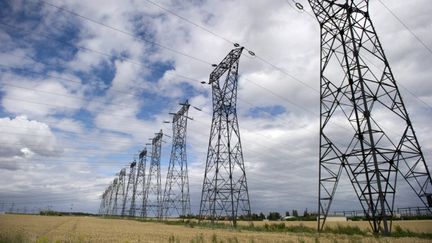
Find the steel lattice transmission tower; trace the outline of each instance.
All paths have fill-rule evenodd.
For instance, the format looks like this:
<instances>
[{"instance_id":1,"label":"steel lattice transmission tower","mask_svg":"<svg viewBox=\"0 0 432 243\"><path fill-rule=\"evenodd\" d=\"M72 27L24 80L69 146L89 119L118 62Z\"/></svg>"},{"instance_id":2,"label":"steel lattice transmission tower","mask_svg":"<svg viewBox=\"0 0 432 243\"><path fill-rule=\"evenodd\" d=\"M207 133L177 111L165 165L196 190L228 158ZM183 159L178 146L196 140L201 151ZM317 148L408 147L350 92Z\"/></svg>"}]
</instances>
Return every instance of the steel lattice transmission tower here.
<instances>
[{"instance_id":1,"label":"steel lattice transmission tower","mask_svg":"<svg viewBox=\"0 0 432 243\"><path fill-rule=\"evenodd\" d=\"M110 197L112 190L112 184L110 184L105 190L101 197L101 202L99 210L99 215L106 215L109 208Z\"/></svg>"},{"instance_id":2,"label":"steel lattice transmission tower","mask_svg":"<svg viewBox=\"0 0 432 243\"><path fill-rule=\"evenodd\" d=\"M140 152L139 157L139 159L137 168L137 172L133 189L133 195L131 203L130 211L129 215L132 216L137 216L137 210L139 210L138 212L138 216L143 217L144 215L143 207L144 203L145 191L145 179L146 163L147 149L145 148Z\"/></svg>"},{"instance_id":3,"label":"steel lattice transmission tower","mask_svg":"<svg viewBox=\"0 0 432 243\"><path fill-rule=\"evenodd\" d=\"M143 207L144 209L144 217L148 217L150 212L155 217L161 218L162 208L161 182L161 174L160 167L161 151L162 139L163 135L162 130L158 133L157 132L155 136L152 140L152 149L151 160L148 177L147 176L146 185L144 203Z\"/></svg>"},{"instance_id":4,"label":"steel lattice transmission tower","mask_svg":"<svg viewBox=\"0 0 432 243\"><path fill-rule=\"evenodd\" d=\"M124 203L123 202L125 195L126 192L125 187L126 169L124 168L120 170L119 176L116 184L114 202L112 211L112 215L118 215L119 213L118 211L120 203Z\"/></svg>"},{"instance_id":5,"label":"steel lattice transmission tower","mask_svg":"<svg viewBox=\"0 0 432 243\"><path fill-rule=\"evenodd\" d=\"M213 113L204 179L203 184L199 215L201 219L209 219L213 222L215 220L227 218L231 220L236 227L236 220L238 215L250 216L250 204L244 164L236 108L239 59L243 50L243 46L232 50L214 70L210 75L209 83L212 87Z\"/></svg>"},{"instance_id":6,"label":"steel lattice transmission tower","mask_svg":"<svg viewBox=\"0 0 432 243\"><path fill-rule=\"evenodd\" d=\"M110 186L110 193L109 198L108 207L105 211L106 213L104 214L109 215L113 215L113 211L114 199L115 192L117 188L118 180L118 178L115 178Z\"/></svg>"},{"instance_id":7,"label":"steel lattice transmission tower","mask_svg":"<svg viewBox=\"0 0 432 243\"><path fill-rule=\"evenodd\" d=\"M182 106L180 110L176 113L170 113L173 117L172 123L173 128L172 147L170 161L168 170L163 199L163 217L168 217L174 214L186 216L191 213L190 206L189 184L186 149L186 142L187 120L191 118L188 117L188 112L190 105L187 100Z\"/></svg>"},{"instance_id":8,"label":"steel lattice transmission tower","mask_svg":"<svg viewBox=\"0 0 432 243\"><path fill-rule=\"evenodd\" d=\"M130 165L129 167L129 171L127 183L126 187L125 194L122 207L122 211L121 215L124 216L126 215L126 210L128 204L129 206L129 215L131 214L130 207L132 200L135 200L135 191L133 190L135 181L136 171L136 161L133 161ZM128 193L131 191L132 191L132 195Z\"/></svg>"},{"instance_id":9,"label":"steel lattice transmission tower","mask_svg":"<svg viewBox=\"0 0 432 243\"><path fill-rule=\"evenodd\" d=\"M409 185L426 206L431 194L432 186L431 177L411 122L389 65L369 15L368 0L308 0L321 27L321 101L319 185L319 212L318 229L322 231L342 172L346 172L374 233L390 234L396 188L396 181L398 174L407 181Z\"/></svg>"}]
</instances>

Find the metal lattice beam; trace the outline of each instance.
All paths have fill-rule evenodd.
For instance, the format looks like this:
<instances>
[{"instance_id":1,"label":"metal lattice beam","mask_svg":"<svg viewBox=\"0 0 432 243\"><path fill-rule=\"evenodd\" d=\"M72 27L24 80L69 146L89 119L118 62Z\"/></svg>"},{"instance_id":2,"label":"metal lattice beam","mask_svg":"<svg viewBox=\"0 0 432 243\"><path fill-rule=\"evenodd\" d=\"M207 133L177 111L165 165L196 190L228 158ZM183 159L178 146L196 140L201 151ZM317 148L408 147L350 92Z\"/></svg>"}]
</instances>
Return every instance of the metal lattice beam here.
<instances>
[{"instance_id":1,"label":"metal lattice beam","mask_svg":"<svg viewBox=\"0 0 432 243\"><path fill-rule=\"evenodd\" d=\"M321 108L319 178L319 210L318 229L322 231L342 172L346 172L374 233L390 234L396 188L397 174L401 175L415 192L425 206L432 189L432 180L422 152L395 80L369 15L369 0L308 0L321 27ZM388 124L389 119L393 124Z\"/></svg>"},{"instance_id":2,"label":"metal lattice beam","mask_svg":"<svg viewBox=\"0 0 432 243\"><path fill-rule=\"evenodd\" d=\"M243 50L243 47L232 50L214 70L210 75L209 83L212 87L213 107L213 114L205 172L203 184L199 215L201 219L209 219L212 221L222 219L230 219L235 227L237 216L242 215L247 217L250 216L250 204L244 164L236 109L239 59Z\"/></svg>"}]
</instances>

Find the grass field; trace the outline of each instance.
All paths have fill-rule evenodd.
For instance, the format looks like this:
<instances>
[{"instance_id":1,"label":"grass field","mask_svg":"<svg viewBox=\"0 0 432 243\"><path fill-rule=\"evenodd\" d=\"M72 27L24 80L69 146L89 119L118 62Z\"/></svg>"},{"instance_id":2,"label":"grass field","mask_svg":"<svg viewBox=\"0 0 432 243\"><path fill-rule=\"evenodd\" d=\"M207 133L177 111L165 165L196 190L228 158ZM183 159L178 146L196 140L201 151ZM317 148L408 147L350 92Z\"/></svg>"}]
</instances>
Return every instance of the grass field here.
<instances>
[{"instance_id":1,"label":"grass field","mask_svg":"<svg viewBox=\"0 0 432 243\"><path fill-rule=\"evenodd\" d=\"M432 233L432 220L412 221L395 221L394 226L398 226L404 230L419 233L429 233L424 237L376 237L369 233L361 235L354 235L327 233L317 234L312 231L306 232L262 232L246 230L235 230L227 228L214 229L189 225L175 225L153 222L140 222L135 220L117 219L111 219L92 217L52 216L10 215L0 215L0 242L218 242L336 242L432 242L432 238L428 238ZM286 226L297 226L301 224L306 227L315 228L317 222L285 222ZM346 222L347 225L356 226L366 232L369 226L367 222ZM254 226L263 228L266 222L254 222ZM330 222L328 227L337 228L338 224L334 222Z\"/></svg>"}]
</instances>

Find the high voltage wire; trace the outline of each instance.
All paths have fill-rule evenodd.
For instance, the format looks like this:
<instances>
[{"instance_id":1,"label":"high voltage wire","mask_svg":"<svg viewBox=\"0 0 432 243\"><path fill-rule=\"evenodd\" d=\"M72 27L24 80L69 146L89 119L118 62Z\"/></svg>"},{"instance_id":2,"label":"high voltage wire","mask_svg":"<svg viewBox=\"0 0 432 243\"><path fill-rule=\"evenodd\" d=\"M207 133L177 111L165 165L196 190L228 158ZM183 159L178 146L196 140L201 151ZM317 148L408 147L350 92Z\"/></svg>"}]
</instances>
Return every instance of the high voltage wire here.
<instances>
[{"instance_id":1,"label":"high voltage wire","mask_svg":"<svg viewBox=\"0 0 432 243\"><path fill-rule=\"evenodd\" d=\"M95 149L87 148L80 148L62 147L65 149L74 151L75 150L80 151L84 150L85 151L98 151L105 152L109 151L117 153L115 154L117 155L121 154L128 155L132 155L129 153L122 153L116 152L119 150L112 150L93 148ZM29 144L13 143L15 144L7 143L0 143L0 144L9 145L19 145L26 146L32 148L44 148L46 147L42 147L38 144ZM262 134L256 133L257 132L252 132L250 133L255 134L259 136L259 137L272 139ZM261 146L265 147L268 149L275 150L275 148L273 148L257 143L258 144ZM202 133L196 133L199 134L203 137L205 137L207 136ZM253 154L258 154L257 152L253 151L252 150ZM130 145L135 144L135 142L131 142ZM246 151L251 152L251 150L247 149L246 150ZM116 143L109 143L112 144L118 144ZM4 132L7 133L9 132ZM12 133L15 134L17 133ZM61 161L63 160L58 160Z\"/></svg>"},{"instance_id":2,"label":"high voltage wire","mask_svg":"<svg viewBox=\"0 0 432 243\"><path fill-rule=\"evenodd\" d=\"M3 22L0 21L0 24L19 31L22 33L24 33L32 35L37 35L43 37L43 38L55 41L72 47L77 49L82 50L89 52L95 53L101 56L117 59L122 61L125 62L150 69L155 69L155 68L143 62L135 60L131 58L115 55L110 54L102 51L82 46L77 45L69 42L53 38L46 34L44 35L41 33L35 33L34 31L24 30L20 27ZM179 77L187 80L196 81L201 81L186 76L180 75L173 73L168 73L168 75Z\"/></svg>"},{"instance_id":3,"label":"high voltage wire","mask_svg":"<svg viewBox=\"0 0 432 243\"><path fill-rule=\"evenodd\" d=\"M84 19L86 20L105 27L123 34L136 38L134 34L114 27L105 24L74 12L58 6L43 0L39 0L39 1L53 7ZM299 79L285 71L285 70L270 62L264 58L256 55L259 60L271 66L277 70L298 82L315 91L320 92L315 89ZM169 13L174 15L193 25L202 29L211 34L228 42L232 44L233 42L222 36L211 31L206 28L191 21L186 18L176 14L170 10ZM184 53L176 52L177 53L196 60L200 59ZM160 6L160 5L150 1L145 0L150 3L156 4L155 6ZM211 63L201 60L205 63L211 65ZM166 11L169 10L166 8L162 8ZM246 48L248 51L252 51ZM145 41L145 39L141 39ZM152 42L155 43L157 42Z\"/></svg>"},{"instance_id":4,"label":"high voltage wire","mask_svg":"<svg viewBox=\"0 0 432 243\"><path fill-rule=\"evenodd\" d=\"M170 14L175 16L200 29L205 31L231 44L235 44L236 43L212 31L207 28L192 21L187 18L182 16L167 8L150 0L144 0L147 2L169 13ZM262 62L270 66L289 77L310 89L311 89L319 93L319 91L301 80L292 75L282 68L272 63L266 59L254 53L254 57L255 56ZM246 50L250 51L252 51L247 48L245 48Z\"/></svg>"},{"instance_id":5,"label":"high voltage wire","mask_svg":"<svg viewBox=\"0 0 432 243\"><path fill-rule=\"evenodd\" d=\"M307 111L312 114L316 114L315 113L296 103L278 94L263 86L252 80L246 78L245 80L249 81L249 82L258 87L265 90L275 96L290 103L291 104L303 110ZM40 91L40 92L44 92L52 94L60 95L61 96L72 97L76 99L79 99L94 102L96 102L90 99L88 99L82 98L69 95L60 94L53 92ZM31 73L35 73L42 76L45 76L53 78L62 79L62 78L57 77L39 73L27 70L23 70ZM19 88L28 89L35 91L39 91L37 89L31 88L20 87L16 85L12 84L9 85L12 86ZM0 67L13 68L15 67L13 67L2 65L0 65ZM68 81L73 81L75 80L65 79ZM116 104L118 105L116 106L122 106L123 108L123 105ZM104 103L95 101L98 103L101 103L107 105ZM126 93L129 94L134 94L132 93ZM117 105L115 104L110 104L113 105ZM24 69L19 69L22 70ZM194 80L197 81L199 80ZM75 81L78 82L80 81Z\"/></svg>"},{"instance_id":6,"label":"high voltage wire","mask_svg":"<svg viewBox=\"0 0 432 243\"><path fill-rule=\"evenodd\" d=\"M261 134L261 135L258 136L269 138L268 137ZM251 104L252 106L254 105L249 102L245 101L247 103ZM43 104L46 105L50 105L48 104ZM99 150L97 149L92 149L95 150ZM131 144L135 144L133 143L131 142ZM34 102L29 102L32 103ZM258 134L257 132L256 134Z\"/></svg>"},{"instance_id":7,"label":"high voltage wire","mask_svg":"<svg viewBox=\"0 0 432 243\"><path fill-rule=\"evenodd\" d=\"M234 43L226 38L212 31L207 28L196 23L182 16L177 14L173 11L161 5L149 0L145 0L148 2L181 19L196 27L201 29L215 36L224 40L229 43ZM58 9L80 17L91 22L95 23L127 35L131 36L135 38L135 34L116 28L94 20L66 9L60 7L46 1L40 0L42 2ZM285 70L270 62L264 58L256 55L259 60L271 66L300 83L309 88L319 93L319 91L311 86L285 71ZM410 94L414 94L406 88ZM188 54L187 57L191 57ZM208 61L207 64L211 64ZM380 1L383 5L384 4ZM390 9L387 10L391 11ZM397 17L396 15L393 16ZM197 81L199 80L194 80Z\"/></svg>"},{"instance_id":8,"label":"high voltage wire","mask_svg":"<svg viewBox=\"0 0 432 243\"><path fill-rule=\"evenodd\" d=\"M309 112L310 113L315 114L315 113L299 105L294 102L293 102L288 99L281 97L283 96L278 95L270 90L249 79L245 79L250 82L258 87L259 87L266 90L275 96L289 102L290 103L296 106L301 109ZM49 105L49 104L37 102L34 102L35 104L36 103L42 105ZM34 101L27 101L22 100L23 102L34 103L32 102ZM249 102L245 102L248 103L253 106L254 105ZM35 91L38 91L34 89L32 89ZM116 115L122 117L124 116ZM54 94L54 92L49 92L52 93ZM63 94L58 94L61 95ZM78 98L77 96L76 98Z\"/></svg>"},{"instance_id":9,"label":"high voltage wire","mask_svg":"<svg viewBox=\"0 0 432 243\"><path fill-rule=\"evenodd\" d=\"M47 1L42 0L38 0L42 3L57 9L64 12L75 16L86 20L104 27L118 32L129 36L137 40L141 40L143 41L162 48L168 50L172 52L180 55L185 56L199 62L211 65L211 63L206 62L206 61L183 52L181 52L172 48L153 41L146 39L142 37L138 37L133 33L114 27L111 26L93 19L72 11L53 4Z\"/></svg>"},{"instance_id":10,"label":"high voltage wire","mask_svg":"<svg viewBox=\"0 0 432 243\"><path fill-rule=\"evenodd\" d=\"M257 132L252 132L252 134L258 134L259 136L268 138L268 137L261 134L260 136ZM91 150L100 151L99 149L85 149L87 150ZM244 102L249 104L253 106L254 105L249 102L245 101ZM268 147L266 147L270 149L272 148ZM108 151L106 150L101 150L104 151ZM50 104L46 104L44 105L48 105ZM241 100L240 97L239 100ZM32 103L31 101L30 103ZM270 137L269 139L271 139ZM308 128L309 130L309 127ZM132 142L131 143L132 145Z\"/></svg>"},{"instance_id":11,"label":"high voltage wire","mask_svg":"<svg viewBox=\"0 0 432 243\"><path fill-rule=\"evenodd\" d=\"M412 31L410 27L393 11L381 0L378 0L378 1L384 8L388 10L391 15L402 25L406 28L413 37L427 50L432 54L432 49L428 46L426 44L414 31Z\"/></svg>"},{"instance_id":12,"label":"high voltage wire","mask_svg":"<svg viewBox=\"0 0 432 243\"><path fill-rule=\"evenodd\" d=\"M263 58L259 56L257 56L258 59L263 62L269 65L295 80L300 83L309 88L317 92L319 92L319 91L310 86L306 83L298 79L294 76L286 72L286 71ZM125 59L125 61L130 62L137 65L143 65L148 68L152 67L143 63L138 63L130 61L131 59L125 58L127 59L120 57L116 56L102 52L88 48L84 47L77 47L73 44L66 42L60 41L61 42L73 46L77 48L83 48L87 51L96 52L94 53L100 54L105 56L109 56L115 58ZM253 82L255 85L280 98L291 103L292 104L303 109L303 110L307 110L305 108L293 102L288 99L276 94L270 90L260 85L259 85L255 82ZM188 77L187 76L168 73L169 74L183 78L188 80L200 82L199 80ZM18 28L18 27L3 23L1 24L14 28ZM53 40L57 41L59 40L54 39ZM414 94L411 91L410 94ZM52 39L48 37L47 37L45 38ZM212 33L211 31L208 33ZM418 97L415 98L419 99ZM423 100L422 103L424 103Z\"/></svg>"},{"instance_id":13,"label":"high voltage wire","mask_svg":"<svg viewBox=\"0 0 432 243\"><path fill-rule=\"evenodd\" d=\"M157 7L162 9L167 12L181 19L198 28L199 28L204 31L218 37L219 38L229 43L230 44L235 44L235 42L233 42L230 40L212 31L203 26L191 21L188 19L180 15L169 9L162 6L162 5L149 0L144 0L147 2Z\"/></svg>"},{"instance_id":14,"label":"high voltage wire","mask_svg":"<svg viewBox=\"0 0 432 243\"><path fill-rule=\"evenodd\" d=\"M147 2L165 11L170 14L179 18L194 26L203 30L229 43L234 43L234 42L212 31L207 28L192 21L161 5L150 0L144 0ZM300 83L314 91L318 93L320 92L306 83L287 72L282 68L281 68L262 57L256 54L256 56L259 60L274 68ZM412 31L393 11L386 5L381 0L377 0L405 27L427 50L432 53L432 50ZM418 99L424 104L430 107L431 106L420 99L412 92L408 88L404 87L407 91L417 99ZM316 18L306 11L303 11L310 16L315 19ZM293 8L295 8L289 2L289 0L287 0L288 4ZM269 89L265 88L267 91L271 91Z\"/></svg>"}]
</instances>

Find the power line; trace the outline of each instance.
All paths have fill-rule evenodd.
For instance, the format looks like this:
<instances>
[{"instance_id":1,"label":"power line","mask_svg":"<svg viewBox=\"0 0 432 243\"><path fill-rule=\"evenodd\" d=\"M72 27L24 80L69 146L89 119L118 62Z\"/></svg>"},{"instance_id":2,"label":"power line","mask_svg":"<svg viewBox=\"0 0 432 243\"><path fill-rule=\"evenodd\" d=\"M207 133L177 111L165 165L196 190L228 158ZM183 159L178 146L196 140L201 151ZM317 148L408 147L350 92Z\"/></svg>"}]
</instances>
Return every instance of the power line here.
<instances>
[{"instance_id":1,"label":"power line","mask_svg":"<svg viewBox=\"0 0 432 243\"><path fill-rule=\"evenodd\" d=\"M143 41L162 48L170 51L179 55L185 56L199 62L206 64L211 65L211 63L209 63L202 59L192 56L188 54L174 49L156 42L140 37L135 36L133 33L108 25L93 19L72 11L43 0L38 0L42 3L57 9L61 11L75 16L86 20L95 24L97 24L104 27L124 34L129 36L137 40L141 40Z\"/></svg>"},{"instance_id":2,"label":"power line","mask_svg":"<svg viewBox=\"0 0 432 243\"><path fill-rule=\"evenodd\" d=\"M95 53L101 56L117 59L122 60L120 61L126 62L143 67L150 69L156 69L145 63L138 61L134 60L134 59L122 56L118 56L114 55L98 50L92 49L87 47L81 46L71 43L70 42L57 39L55 39L46 34L45 35L41 33L36 33L32 31L23 30L23 29L17 26L13 25L3 22L0 21L0 24L19 31L22 33L26 33L27 34L40 36L46 39L52 40L73 47L73 48L83 50L89 52ZM196 81L200 81L186 76L180 75L173 73L169 73L169 75L176 76L187 80Z\"/></svg>"},{"instance_id":3,"label":"power line","mask_svg":"<svg viewBox=\"0 0 432 243\"><path fill-rule=\"evenodd\" d=\"M144 0L147 2L181 19L186 22L219 38L231 44L235 44L236 43L212 31L207 28L192 21L187 18L182 16L167 8L150 0ZM247 50L255 56L261 61L266 64L270 66L289 77L307 87L313 90L318 93L319 93L319 91L301 80L292 75L282 68L274 64L262 57L257 55L247 48L244 48Z\"/></svg>"},{"instance_id":4,"label":"power line","mask_svg":"<svg viewBox=\"0 0 432 243\"><path fill-rule=\"evenodd\" d=\"M154 2L149 0L144 0L147 2L175 16L204 31L218 37L219 38L225 41L230 44L236 44L223 36L216 33L203 26L196 23L182 16L167 8L166 8L160 4Z\"/></svg>"},{"instance_id":5,"label":"power line","mask_svg":"<svg viewBox=\"0 0 432 243\"><path fill-rule=\"evenodd\" d=\"M288 76L307 87L319 93L319 91L314 88L310 86L306 83L285 71L285 70L273 64L267 60L262 57L258 56L257 57L258 59L264 63L271 66L276 69ZM301 108L301 106L296 104L288 99L282 97L276 94L270 90L259 85L259 87L276 96L283 99L284 100ZM97 53L106 56L115 57L113 58L118 58L117 56L113 56L113 55L102 52L84 47L86 49L85 50ZM200 82L200 81L183 75L179 75L168 73L169 74L183 78L194 81ZM138 65L144 65L145 67L150 68L148 65L141 63L137 63L133 61L130 63ZM18 27L7 24L4 24L10 27L17 28L19 28ZM70 43L66 43L66 44L74 46L76 48L80 48ZM130 62L129 58L124 61ZM209 33L213 33L213 32L207 29ZM201 26L201 28L206 29L206 28ZM307 110L308 109L302 108L303 110ZM187 19L185 18L180 16L183 19ZM44 37L50 39L52 39L48 37ZM57 41L59 40L54 39L53 40ZM216 36L218 36L219 37L220 36L216 34ZM194 22L189 21L192 23Z\"/></svg>"},{"instance_id":6,"label":"power line","mask_svg":"<svg viewBox=\"0 0 432 243\"><path fill-rule=\"evenodd\" d=\"M413 37L426 49L432 54L432 49L426 45L426 43L417 35L411 29L407 24L405 24L403 20L396 15L396 13L391 10L382 0L378 0L379 3L386 8L395 19L406 28Z\"/></svg>"},{"instance_id":7,"label":"power line","mask_svg":"<svg viewBox=\"0 0 432 243\"><path fill-rule=\"evenodd\" d=\"M212 31L207 28L192 21L161 5L150 0L144 0L147 2L163 10L172 15L177 17L190 24L227 42L231 44L235 43L230 40ZM281 68L260 56L256 55L257 58L264 63L270 66L307 87L315 92L319 93L319 91L306 83L287 72L282 68ZM389 8L380 0L378 0L383 6L387 8L390 13L406 28L410 31L411 34L418 39L420 43L432 53L432 51L406 24ZM408 92L418 99L418 97L406 87L404 87ZM302 12L304 12L314 19L316 18L308 12L303 9ZM296 7L292 6L289 0L286 0L291 8L296 9ZM430 107L430 106L422 100L419 100L424 104ZM281 97L273 92L270 92L276 96ZM297 6L298 2L292 0ZM268 89L261 86L263 88L268 91L272 91ZM292 104L295 103L288 101ZM287 99L282 98L286 101Z\"/></svg>"}]
</instances>

